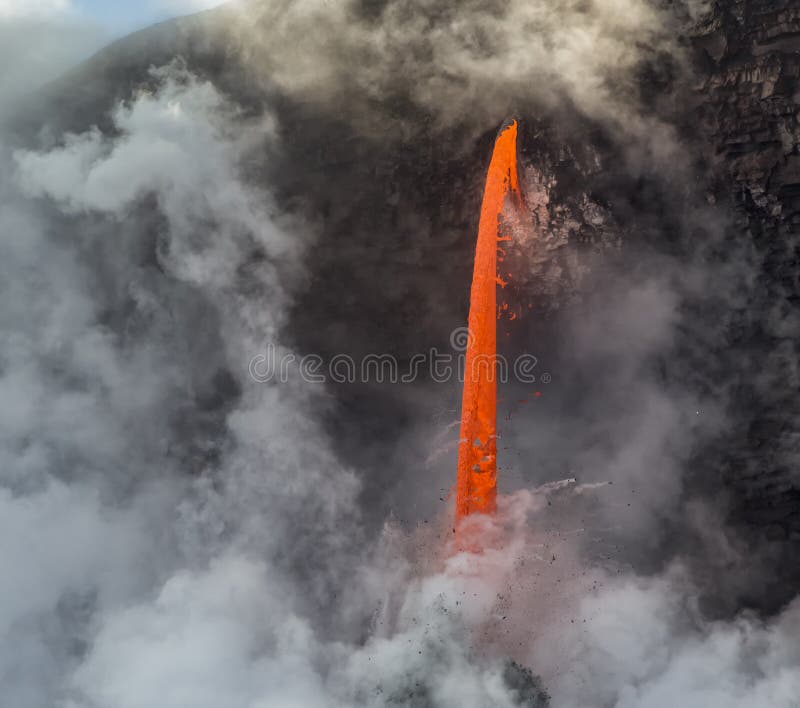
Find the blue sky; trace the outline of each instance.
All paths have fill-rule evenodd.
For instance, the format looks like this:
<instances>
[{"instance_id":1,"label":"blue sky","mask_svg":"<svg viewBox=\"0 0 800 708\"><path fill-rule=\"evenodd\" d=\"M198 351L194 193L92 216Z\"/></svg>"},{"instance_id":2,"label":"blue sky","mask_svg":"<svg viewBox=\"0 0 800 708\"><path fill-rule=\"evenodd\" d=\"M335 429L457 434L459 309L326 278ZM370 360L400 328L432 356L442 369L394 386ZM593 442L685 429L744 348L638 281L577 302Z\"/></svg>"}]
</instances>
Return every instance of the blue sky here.
<instances>
[{"instance_id":1,"label":"blue sky","mask_svg":"<svg viewBox=\"0 0 800 708\"><path fill-rule=\"evenodd\" d=\"M82 22L88 20L88 24L97 26L112 34L117 35L136 30L153 23L180 15L189 14L222 4L222 0L0 0L0 23L28 18L49 19L55 22L77 18Z\"/></svg>"},{"instance_id":2,"label":"blue sky","mask_svg":"<svg viewBox=\"0 0 800 708\"><path fill-rule=\"evenodd\" d=\"M75 0L74 4L76 9L82 14L115 31L136 29L169 16L165 7L160 8L153 2L129 0Z\"/></svg>"},{"instance_id":3,"label":"blue sky","mask_svg":"<svg viewBox=\"0 0 800 708\"><path fill-rule=\"evenodd\" d=\"M216 5L221 4L221 0L73 0L72 5L80 14L93 20L115 34L120 34L138 29L167 18L197 11Z\"/></svg>"}]
</instances>

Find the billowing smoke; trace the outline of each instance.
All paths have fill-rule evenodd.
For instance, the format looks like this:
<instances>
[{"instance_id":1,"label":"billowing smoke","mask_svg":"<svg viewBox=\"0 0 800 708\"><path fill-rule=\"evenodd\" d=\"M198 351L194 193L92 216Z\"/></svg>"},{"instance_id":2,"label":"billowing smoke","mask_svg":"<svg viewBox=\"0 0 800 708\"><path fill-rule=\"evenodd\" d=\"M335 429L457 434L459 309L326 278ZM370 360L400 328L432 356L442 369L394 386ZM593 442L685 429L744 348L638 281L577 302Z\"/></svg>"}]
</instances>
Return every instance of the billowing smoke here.
<instances>
[{"instance_id":1,"label":"billowing smoke","mask_svg":"<svg viewBox=\"0 0 800 708\"><path fill-rule=\"evenodd\" d=\"M5 703L20 708L464 706L793 706L800 689L797 603L764 617L749 602L774 561L728 523L727 497L714 469L713 444L729 423L728 385L709 362L752 284L752 259L729 243L725 211L685 192L685 176L703 177L666 105L679 101L689 62L676 39L680 17L645 2L425 3L238 3L112 49L14 108L0 137L1 358L0 617L0 688ZM388 352L402 359L444 340L463 319L486 138L510 111L522 116L527 199L539 205L525 287L536 305L509 342L536 352L553 383L538 383L541 401L511 403L532 393L511 385L500 459L501 497L496 518L472 517L486 542L479 552L458 547L451 527L456 385L422 380L399 386L313 384L300 375L300 356ZM269 344L289 364L283 381L255 382L249 364ZM40 81L22 68L1 86L10 98ZM664 103L649 106L641 83L665 81Z\"/></svg>"},{"instance_id":2,"label":"billowing smoke","mask_svg":"<svg viewBox=\"0 0 800 708\"><path fill-rule=\"evenodd\" d=\"M514 1L441 3L430 0L350 0L334 4L319 0L296 2L243 2L240 16L232 21L233 35L255 79L356 122L359 130L385 139L408 140L416 138L423 124L427 133L456 126L471 136L499 124L511 114L555 109L589 115L647 146L649 159L675 158L669 126L658 120L658 108L643 102L637 76L645 65L659 65L661 71L681 71L686 61L676 39L676 16L645 0L621 0L537 2ZM680 6L684 14L695 14L696 10Z\"/></svg>"},{"instance_id":3,"label":"billowing smoke","mask_svg":"<svg viewBox=\"0 0 800 708\"><path fill-rule=\"evenodd\" d=\"M302 282L301 255L313 240L313 230L298 223L281 223L268 193L247 184L242 175L246 155L275 140L269 119L238 120L215 89L176 66L156 72L157 92L141 94L114 112L115 138L91 129L46 152L16 151L5 158L12 181L6 188L8 239L4 246L8 306L3 384L13 412L4 423L4 531L9 543L3 562L13 569L3 620L8 649L3 655L4 690L14 705L330 705L379 704L384 692L401 702L424 693L445 704L467 695L473 704L515 705L514 691L492 667L474 663L456 622L427 605L397 621L391 639L372 648L339 644L368 625L393 574L370 565L371 552L358 526L357 478L337 461L314 419L329 405L319 389L253 385L243 364L264 338L276 338L290 292Z\"/></svg>"}]
</instances>

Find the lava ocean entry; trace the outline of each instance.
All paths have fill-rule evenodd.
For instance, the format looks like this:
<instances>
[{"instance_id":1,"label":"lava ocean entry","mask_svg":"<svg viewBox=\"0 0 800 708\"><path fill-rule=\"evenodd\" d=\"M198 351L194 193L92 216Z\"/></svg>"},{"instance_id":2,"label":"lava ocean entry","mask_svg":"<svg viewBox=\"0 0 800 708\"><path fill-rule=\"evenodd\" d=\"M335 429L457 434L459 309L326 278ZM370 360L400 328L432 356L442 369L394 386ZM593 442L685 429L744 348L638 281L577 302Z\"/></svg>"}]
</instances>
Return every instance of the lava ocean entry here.
<instances>
[{"instance_id":1,"label":"lava ocean entry","mask_svg":"<svg viewBox=\"0 0 800 708\"><path fill-rule=\"evenodd\" d=\"M0 400L0 708L799 708L800 683L800 0L497 0L234 0L189 16L166 19L169 9L210 7L214 0L96 3L80 0L0 0Z\"/></svg>"}]
</instances>

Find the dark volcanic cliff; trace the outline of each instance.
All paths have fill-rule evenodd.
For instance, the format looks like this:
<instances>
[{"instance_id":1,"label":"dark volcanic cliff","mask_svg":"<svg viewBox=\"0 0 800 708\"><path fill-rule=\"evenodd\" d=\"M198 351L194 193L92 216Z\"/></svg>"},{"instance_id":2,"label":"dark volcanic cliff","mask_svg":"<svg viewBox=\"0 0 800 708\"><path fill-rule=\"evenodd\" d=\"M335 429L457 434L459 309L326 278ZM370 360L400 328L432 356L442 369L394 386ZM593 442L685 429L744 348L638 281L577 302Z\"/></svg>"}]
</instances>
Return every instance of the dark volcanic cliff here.
<instances>
[{"instance_id":1,"label":"dark volcanic cliff","mask_svg":"<svg viewBox=\"0 0 800 708\"><path fill-rule=\"evenodd\" d=\"M545 316L529 335L558 353L558 331L568 325L570 304L591 301L596 283L659 267L660 261L640 263L639 253L692 261L688 241L708 239L712 211L726 234L703 258L728 245L746 255L752 268L742 275L740 305L717 318L712 292L693 292L685 309L697 313L672 351L665 352L652 363L666 386L683 379L728 409L725 429L691 452L694 474L684 498L720 499L719 514L732 521L738 541L762 573L763 583L743 578L716 612L724 613L745 604L773 611L800 588L800 485L796 461L800 443L799 358L800 326L800 164L798 111L800 96L800 2L722 1L688 35L696 62L690 79L673 72L669 58L643 66L639 89L654 107L663 95L677 96L671 108L652 107L662 121L669 109L697 164L691 184L655 165L632 167L624 158L626 146L605 124L563 105L542 114L522 113L521 150L529 201L546 205L547 221L541 225L544 246L523 285ZM254 86L232 47L221 10L157 26L118 42L35 97L25 109L47 116L50 140L97 125L109 131L108 111L150 79L148 69L180 57L192 71L211 81L248 113L268 105L276 118L282 150L255 167L283 207L300 214L321 231L310 258L308 288L297 295L286 335L296 350L324 355L390 352L404 360L431 346L446 347L449 333L463 322L483 170L496 126L487 123L478 139L457 130L433 131L431 117L393 95L380 108L412 124L413 140L367 135L346 115L298 100L265 83ZM386 459L428 411L413 395L399 396L380 388L341 386L334 391L339 408L329 422L342 455L363 473L368 512L379 522L394 508L396 477L410 468L384 470ZM544 415L571 426L580 406L612 418L603 408L614 395L621 410L629 403L618 391L602 389L578 375L561 390L563 401ZM573 438L556 453L538 458L539 482L563 476L573 452ZM697 533L683 531L680 519L658 544L658 562L668 562L671 553L691 548ZM725 565L711 570L709 597L722 595L731 569ZM216 412L205 411L220 438L226 408L221 399ZM17 127L20 142L33 141L36 130L22 120ZM708 556L698 557L698 572L707 572ZM222 399L237 392L223 386ZM425 449L415 462L422 468Z\"/></svg>"},{"instance_id":2,"label":"dark volcanic cliff","mask_svg":"<svg viewBox=\"0 0 800 708\"><path fill-rule=\"evenodd\" d=\"M800 3L792 0L741 0L715 3L712 14L695 30L694 41L699 55L701 104L698 109L702 127L714 157L717 176L732 197L738 234L751 248L756 265L755 279L749 286L748 305L737 315L729 334L731 378L735 391L733 399L737 423L728 440L725 480L735 490L734 517L752 525L767 537L783 565L777 585L787 581L778 595L786 597L799 578L795 560L800 549L800 477L797 470L800 447L800 410L798 364L800 357L800 256L797 237L800 230L800 42Z\"/></svg>"}]
</instances>

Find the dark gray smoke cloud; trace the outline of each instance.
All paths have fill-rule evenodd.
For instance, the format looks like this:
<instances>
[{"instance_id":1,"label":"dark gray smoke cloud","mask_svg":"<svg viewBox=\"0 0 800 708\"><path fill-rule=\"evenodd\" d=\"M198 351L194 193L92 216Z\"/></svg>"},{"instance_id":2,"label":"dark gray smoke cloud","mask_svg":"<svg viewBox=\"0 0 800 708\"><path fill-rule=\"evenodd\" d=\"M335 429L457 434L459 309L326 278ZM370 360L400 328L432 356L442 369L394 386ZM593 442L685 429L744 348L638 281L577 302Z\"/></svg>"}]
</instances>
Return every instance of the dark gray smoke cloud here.
<instances>
[{"instance_id":1,"label":"dark gray smoke cloud","mask_svg":"<svg viewBox=\"0 0 800 708\"><path fill-rule=\"evenodd\" d=\"M746 305L754 264L729 242L724 209L710 208L704 190L688 194L684 180L701 178L680 131L660 105L642 113L641 76L659 55L679 72L689 71L668 16L643 1L437 6L423 2L241 4L119 44L16 109L2 143L2 351L0 387L6 407L0 419L2 563L0 682L9 705L121 708L212 706L544 706L547 695L525 666L540 674L553 706L792 706L799 692L796 603L767 619L748 612L743 600L771 570L769 553L749 557L748 537L727 523L727 502L708 449L730 422L728 378L717 384L706 361L724 343L731 312ZM403 359L446 341L463 322L482 174L496 124L511 110L528 112L521 134L527 201L538 206L521 292L535 307L506 346L535 352L552 379L535 401L524 386L505 390L500 515L471 521L487 539L483 553L454 552L447 494L452 481L458 387L424 380L405 386L307 384L293 367L286 383L252 381L248 363L270 343L281 354L391 353Z\"/></svg>"}]
</instances>

